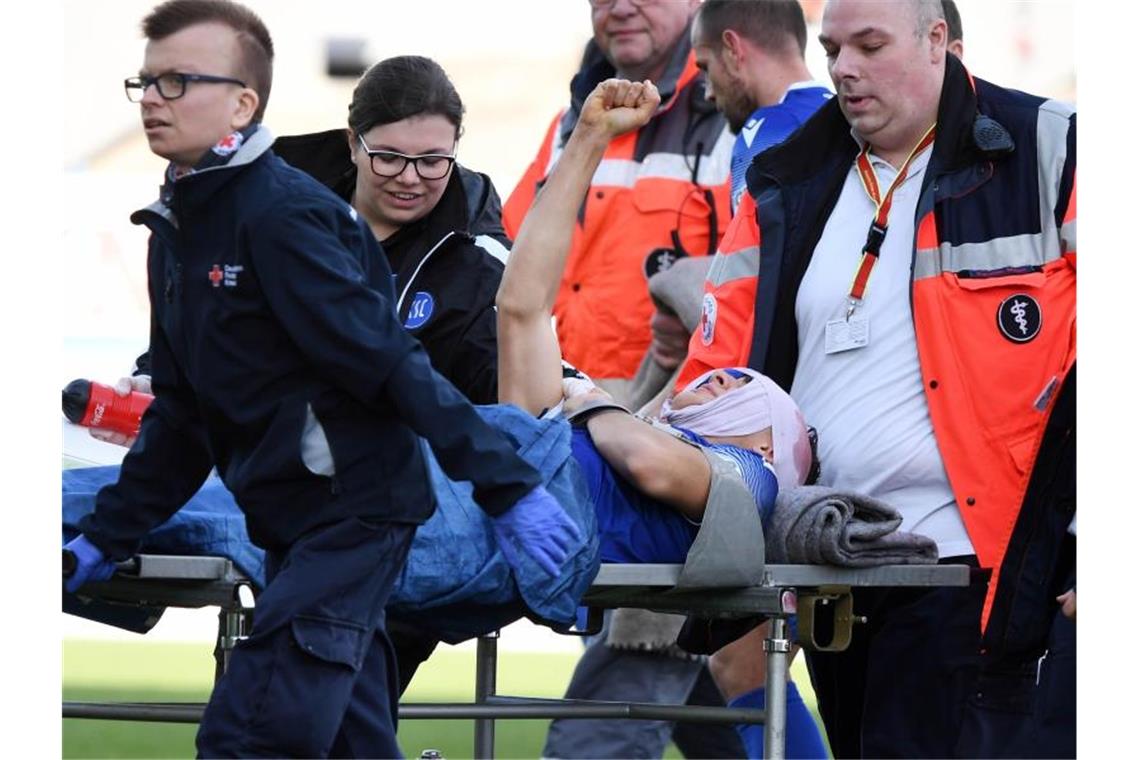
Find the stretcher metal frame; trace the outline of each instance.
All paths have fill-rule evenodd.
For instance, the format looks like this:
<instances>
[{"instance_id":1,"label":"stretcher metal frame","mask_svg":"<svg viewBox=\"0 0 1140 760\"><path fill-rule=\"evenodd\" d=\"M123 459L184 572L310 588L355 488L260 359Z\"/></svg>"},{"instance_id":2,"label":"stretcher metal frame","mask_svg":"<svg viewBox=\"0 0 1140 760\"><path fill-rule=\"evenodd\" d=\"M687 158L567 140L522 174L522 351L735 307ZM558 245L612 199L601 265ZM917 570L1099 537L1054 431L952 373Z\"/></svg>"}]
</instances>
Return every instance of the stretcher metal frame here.
<instances>
[{"instance_id":1,"label":"stretcher metal frame","mask_svg":"<svg viewBox=\"0 0 1140 760\"><path fill-rule=\"evenodd\" d=\"M852 626L862 620L852 612L852 588L967 586L970 568L963 565L893 565L858 569L808 565L767 565L760 584L744 588L676 588L682 566L669 564L619 565L604 564L582 601L596 623L603 609L623 607L722 618L769 616L771 623L764 645L767 662L767 710L586 700L540 699L502 695L496 692L498 631L477 639L475 693L473 703L400 704L400 719L472 719L475 724L473 758L494 758L496 719L613 718L718 723L764 723L766 757L780 759L785 757L786 681L789 661L788 617L798 613L800 642L807 649L838 651L849 645ZM221 676L237 643L247 636L255 605L252 585L227 558L142 555L135 560L134 572L84 587L84 594L109 602L197 608L216 605L220 609L215 678ZM185 723L199 722L205 707L199 703L99 703L63 702L63 717Z\"/></svg>"}]
</instances>

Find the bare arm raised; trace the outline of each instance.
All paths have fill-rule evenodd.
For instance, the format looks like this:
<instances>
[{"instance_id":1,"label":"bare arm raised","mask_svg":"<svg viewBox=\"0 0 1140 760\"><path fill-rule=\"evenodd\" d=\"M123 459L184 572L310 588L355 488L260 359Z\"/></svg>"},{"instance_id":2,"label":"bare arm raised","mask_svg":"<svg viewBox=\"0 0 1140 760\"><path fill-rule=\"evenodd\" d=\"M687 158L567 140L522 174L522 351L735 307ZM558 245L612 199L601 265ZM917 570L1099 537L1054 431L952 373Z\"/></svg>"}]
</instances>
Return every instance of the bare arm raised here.
<instances>
[{"instance_id":1,"label":"bare arm raised","mask_svg":"<svg viewBox=\"0 0 1140 760\"><path fill-rule=\"evenodd\" d=\"M653 83L611 79L600 83L585 101L576 126L562 154L521 225L498 292L499 401L516 404L534 414L555 405L561 398L560 350L551 323L553 305L569 251L576 215L610 139L647 124L661 101Z\"/></svg>"},{"instance_id":2,"label":"bare arm raised","mask_svg":"<svg viewBox=\"0 0 1140 760\"><path fill-rule=\"evenodd\" d=\"M563 398L559 346L551 324L552 310L569 250L577 213L610 140L649 121L661 100L651 82L636 83L620 80L608 80L599 84L583 105L581 116L558 162L522 223L498 292L499 401L513 403L535 414L556 404ZM605 460L642 492L675 506L692 519L701 519L709 486L709 468L701 452L625 414L603 413L590 418L589 430ZM576 409L584 399L605 393L598 389L566 400L566 412Z\"/></svg>"}]
</instances>

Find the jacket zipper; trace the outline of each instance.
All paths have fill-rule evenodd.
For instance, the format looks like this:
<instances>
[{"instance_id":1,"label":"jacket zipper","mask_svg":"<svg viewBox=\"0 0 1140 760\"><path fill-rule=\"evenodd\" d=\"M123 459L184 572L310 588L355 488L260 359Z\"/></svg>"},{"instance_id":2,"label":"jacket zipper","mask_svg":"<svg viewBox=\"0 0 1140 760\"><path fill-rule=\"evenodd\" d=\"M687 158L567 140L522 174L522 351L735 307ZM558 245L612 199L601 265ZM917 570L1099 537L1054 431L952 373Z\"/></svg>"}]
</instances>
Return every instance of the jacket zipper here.
<instances>
[{"instance_id":1,"label":"jacket zipper","mask_svg":"<svg viewBox=\"0 0 1140 760\"><path fill-rule=\"evenodd\" d=\"M428 260L446 241L456 234L455 231L450 231L433 246L424 256L417 265L411 276L406 284L399 297L396 306L397 319L399 317L405 298L414 283L417 276Z\"/></svg>"}]
</instances>

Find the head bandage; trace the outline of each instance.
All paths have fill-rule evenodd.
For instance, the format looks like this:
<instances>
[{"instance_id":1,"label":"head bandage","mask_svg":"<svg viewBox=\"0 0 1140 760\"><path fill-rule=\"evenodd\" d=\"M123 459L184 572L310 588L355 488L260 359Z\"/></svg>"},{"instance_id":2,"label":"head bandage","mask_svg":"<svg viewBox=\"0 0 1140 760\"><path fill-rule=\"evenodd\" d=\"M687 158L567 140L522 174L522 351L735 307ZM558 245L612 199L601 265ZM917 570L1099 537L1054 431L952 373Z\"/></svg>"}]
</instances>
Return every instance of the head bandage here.
<instances>
[{"instance_id":1,"label":"head bandage","mask_svg":"<svg viewBox=\"0 0 1140 760\"><path fill-rule=\"evenodd\" d=\"M730 373L736 376L749 376L750 381L722 395L705 402L674 410L670 401L665 402L659 417L668 424L688 429L706 437L740 436L753 434L772 427L774 467L781 489L802 485L810 469L812 460L811 446L802 414L797 405L785 391L765 375L749 368L731 368ZM683 391L693 391L710 378L717 369L702 374L687 385Z\"/></svg>"}]
</instances>

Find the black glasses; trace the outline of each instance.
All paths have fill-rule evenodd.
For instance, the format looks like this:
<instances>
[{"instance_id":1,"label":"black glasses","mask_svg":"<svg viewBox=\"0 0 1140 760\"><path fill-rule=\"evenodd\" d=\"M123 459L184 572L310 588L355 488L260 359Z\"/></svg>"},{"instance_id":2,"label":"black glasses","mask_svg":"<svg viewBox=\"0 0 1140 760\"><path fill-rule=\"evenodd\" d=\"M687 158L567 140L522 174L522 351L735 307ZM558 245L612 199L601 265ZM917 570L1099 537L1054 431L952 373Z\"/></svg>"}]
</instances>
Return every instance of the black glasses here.
<instances>
[{"instance_id":1,"label":"black glasses","mask_svg":"<svg viewBox=\"0 0 1140 760\"><path fill-rule=\"evenodd\" d=\"M358 139L365 153L369 156L371 169L377 176L391 178L400 175L410 162L414 167L415 171L421 179L428 180L441 179L447 175L456 159L455 154L432 154L410 155L392 151L370 149L364 141L363 137L358 135Z\"/></svg>"},{"instance_id":2,"label":"black glasses","mask_svg":"<svg viewBox=\"0 0 1140 760\"><path fill-rule=\"evenodd\" d=\"M182 97L185 93L188 82L219 83L237 84L243 88L247 86L243 81L234 78L200 74L196 74L176 72L169 72L154 76L148 76L130 77L124 80L124 87L128 100L136 103L142 100L148 87L154 83L159 95L166 100L172 100Z\"/></svg>"}]
</instances>

